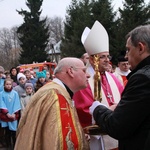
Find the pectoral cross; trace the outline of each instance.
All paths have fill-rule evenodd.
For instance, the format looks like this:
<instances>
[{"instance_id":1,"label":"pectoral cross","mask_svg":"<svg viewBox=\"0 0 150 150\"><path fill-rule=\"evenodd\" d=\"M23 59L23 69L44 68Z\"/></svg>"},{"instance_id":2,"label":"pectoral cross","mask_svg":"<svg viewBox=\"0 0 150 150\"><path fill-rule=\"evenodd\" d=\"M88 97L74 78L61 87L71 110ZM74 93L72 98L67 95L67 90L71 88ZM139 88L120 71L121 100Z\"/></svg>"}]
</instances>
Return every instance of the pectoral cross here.
<instances>
[{"instance_id":1,"label":"pectoral cross","mask_svg":"<svg viewBox=\"0 0 150 150\"><path fill-rule=\"evenodd\" d=\"M65 110L67 113L69 117L69 111L70 111L68 106L66 102L66 108L60 108L61 110Z\"/></svg>"},{"instance_id":2,"label":"pectoral cross","mask_svg":"<svg viewBox=\"0 0 150 150\"><path fill-rule=\"evenodd\" d=\"M112 96L108 91L107 98L109 98L111 103L114 102L112 100Z\"/></svg>"}]
</instances>

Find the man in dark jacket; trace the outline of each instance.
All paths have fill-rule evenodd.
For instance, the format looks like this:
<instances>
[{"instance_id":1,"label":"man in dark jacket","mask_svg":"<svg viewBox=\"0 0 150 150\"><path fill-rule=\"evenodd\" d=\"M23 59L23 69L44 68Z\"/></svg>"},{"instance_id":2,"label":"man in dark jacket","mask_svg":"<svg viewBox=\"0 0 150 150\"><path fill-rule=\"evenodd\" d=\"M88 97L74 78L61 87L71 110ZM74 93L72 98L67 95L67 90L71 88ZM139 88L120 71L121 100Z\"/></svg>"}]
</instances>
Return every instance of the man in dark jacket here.
<instances>
[{"instance_id":1,"label":"man in dark jacket","mask_svg":"<svg viewBox=\"0 0 150 150\"><path fill-rule=\"evenodd\" d=\"M127 52L126 56L127 56L129 64L131 65L132 72L127 76L128 82L122 94L121 100L114 110L113 109L109 109L96 100L90 108L90 112L94 118L96 123L102 130L102 131L119 140L119 150L150 150L150 25L145 25L137 27L130 32L127 36L127 43L126 41Z\"/></svg>"}]
</instances>

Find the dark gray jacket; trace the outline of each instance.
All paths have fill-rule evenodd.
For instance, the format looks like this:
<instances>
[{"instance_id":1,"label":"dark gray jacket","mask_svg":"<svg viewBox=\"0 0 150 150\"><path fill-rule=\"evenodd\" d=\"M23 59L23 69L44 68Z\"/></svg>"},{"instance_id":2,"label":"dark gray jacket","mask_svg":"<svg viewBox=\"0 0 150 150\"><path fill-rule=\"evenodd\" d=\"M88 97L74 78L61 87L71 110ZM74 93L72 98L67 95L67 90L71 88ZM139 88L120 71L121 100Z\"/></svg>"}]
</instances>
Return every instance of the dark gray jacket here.
<instances>
[{"instance_id":1,"label":"dark gray jacket","mask_svg":"<svg viewBox=\"0 0 150 150\"><path fill-rule=\"evenodd\" d=\"M111 136L119 140L119 150L150 150L150 56L149 56L140 63L128 76L128 82L122 94L121 100L120 101L114 112L110 110L103 106L98 106L95 110L93 114L97 124L101 127L102 130Z\"/></svg>"}]
</instances>

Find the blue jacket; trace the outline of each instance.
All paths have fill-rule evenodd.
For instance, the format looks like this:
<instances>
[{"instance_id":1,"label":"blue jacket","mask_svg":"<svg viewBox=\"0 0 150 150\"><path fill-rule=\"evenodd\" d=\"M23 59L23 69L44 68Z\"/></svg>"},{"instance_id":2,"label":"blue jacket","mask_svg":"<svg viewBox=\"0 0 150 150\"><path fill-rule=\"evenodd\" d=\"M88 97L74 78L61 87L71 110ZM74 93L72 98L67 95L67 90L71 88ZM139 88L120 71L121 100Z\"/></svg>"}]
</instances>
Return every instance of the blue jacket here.
<instances>
[{"instance_id":1,"label":"blue jacket","mask_svg":"<svg viewBox=\"0 0 150 150\"><path fill-rule=\"evenodd\" d=\"M0 78L0 92L3 91L4 87L4 84L5 78Z\"/></svg>"}]
</instances>

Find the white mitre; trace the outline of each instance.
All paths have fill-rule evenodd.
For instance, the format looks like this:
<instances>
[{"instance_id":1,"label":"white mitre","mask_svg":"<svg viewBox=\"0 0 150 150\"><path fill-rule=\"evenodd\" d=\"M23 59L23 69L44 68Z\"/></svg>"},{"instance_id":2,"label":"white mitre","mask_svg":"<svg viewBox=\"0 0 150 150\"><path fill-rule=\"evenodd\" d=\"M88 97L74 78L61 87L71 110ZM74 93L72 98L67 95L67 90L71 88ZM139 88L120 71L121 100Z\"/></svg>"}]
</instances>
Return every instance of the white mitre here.
<instances>
[{"instance_id":1,"label":"white mitre","mask_svg":"<svg viewBox=\"0 0 150 150\"><path fill-rule=\"evenodd\" d=\"M83 32L81 37L81 41L84 46L84 43L90 31L91 31L90 28L86 27Z\"/></svg>"},{"instance_id":2,"label":"white mitre","mask_svg":"<svg viewBox=\"0 0 150 150\"><path fill-rule=\"evenodd\" d=\"M105 52L109 52L109 39L108 34L106 30L102 25L100 22L96 21L95 22L93 26L92 25L91 31L87 26L84 30L81 37L81 40L87 53L90 55L99 54L97 53Z\"/></svg>"}]
</instances>

